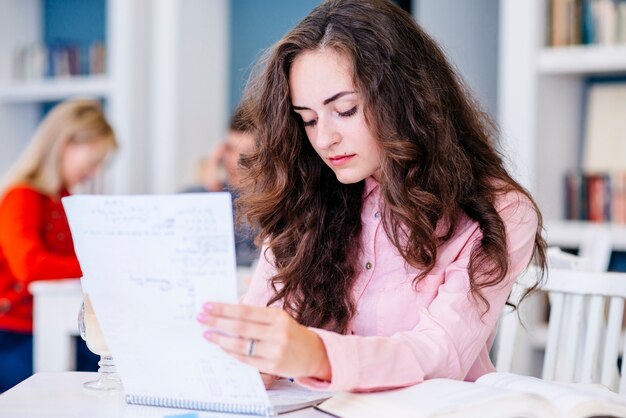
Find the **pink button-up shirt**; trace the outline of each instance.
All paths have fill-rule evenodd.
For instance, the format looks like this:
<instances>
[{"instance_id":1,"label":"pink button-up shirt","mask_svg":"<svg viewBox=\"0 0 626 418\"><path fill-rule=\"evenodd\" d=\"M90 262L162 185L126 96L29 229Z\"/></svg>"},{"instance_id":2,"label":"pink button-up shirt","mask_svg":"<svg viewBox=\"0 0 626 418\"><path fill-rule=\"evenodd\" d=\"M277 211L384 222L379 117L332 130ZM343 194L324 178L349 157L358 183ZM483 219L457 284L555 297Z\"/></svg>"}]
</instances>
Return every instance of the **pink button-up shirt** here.
<instances>
[{"instance_id":1,"label":"pink button-up shirt","mask_svg":"<svg viewBox=\"0 0 626 418\"><path fill-rule=\"evenodd\" d=\"M443 377L473 381L485 373L495 371L489 355L499 317L516 277L526 268L532 255L538 219L528 199L519 193L509 193L501 197L497 203L497 209L506 226L510 266L507 278L498 285L482 289L482 294L490 302L490 309L484 315L484 305L478 304L469 295L468 267L472 248L479 243L482 234L477 223L467 217L462 218L453 237L438 249L436 266L415 288L413 280L419 270L408 265L387 237L382 224L380 187L370 177L366 182L362 215L361 253L358 262L361 268L352 293L358 310L351 322L351 335L344 335L320 329L312 329L321 337L326 349L332 372L332 381L326 382L311 378L297 379L307 387L330 390L362 391L413 385L428 379ZM272 293L269 280L275 273L271 252L262 252L260 261L242 303L265 306Z\"/></svg>"}]
</instances>

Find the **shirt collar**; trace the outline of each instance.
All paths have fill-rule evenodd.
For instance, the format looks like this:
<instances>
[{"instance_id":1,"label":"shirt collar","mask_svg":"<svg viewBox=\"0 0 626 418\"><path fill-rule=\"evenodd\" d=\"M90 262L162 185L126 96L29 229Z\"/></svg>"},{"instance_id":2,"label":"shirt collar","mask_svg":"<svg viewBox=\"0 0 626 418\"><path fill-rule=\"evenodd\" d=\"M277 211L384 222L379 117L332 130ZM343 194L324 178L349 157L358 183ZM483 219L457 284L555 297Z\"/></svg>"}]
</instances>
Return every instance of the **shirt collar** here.
<instances>
[{"instance_id":1,"label":"shirt collar","mask_svg":"<svg viewBox=\"0 0 626 418\"><path fill-rule=\"evenodd\" d=\"M373 191L379 187L379 183L371 176L365 179L365 183L364 198L366 198L370 195L371 195Z\"/></svg>"}]
</instances>

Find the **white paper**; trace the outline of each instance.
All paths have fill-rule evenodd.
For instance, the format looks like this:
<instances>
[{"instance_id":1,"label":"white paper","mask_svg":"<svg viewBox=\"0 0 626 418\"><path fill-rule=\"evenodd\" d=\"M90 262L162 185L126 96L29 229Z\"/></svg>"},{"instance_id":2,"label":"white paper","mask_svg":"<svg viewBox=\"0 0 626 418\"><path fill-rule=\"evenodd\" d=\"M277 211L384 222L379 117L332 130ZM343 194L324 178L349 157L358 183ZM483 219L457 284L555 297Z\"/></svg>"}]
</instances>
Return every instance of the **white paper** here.
<instances>
[{"instance_id":1,"label":"white paper","mask_svg":"<svg viewBox=\"0 0 626 418\"><path fill-rule=\"evenodd\" d=\"M127 394L164 398L184 399L220 404L271 405L257 370L234 359L201 337L204 329L195 319L206 301L237 302L235 253L231 199L229 193L206 193L157 196L74 196L63 199L83 277L83 287L90 297Z\"/></svg>"},{"instance_id":2,"label":"white paper","mask_svg":"<svg viewBox=\"0 0 626 418\"><path fill-rule=\"evenodd\" d=\"M282 413L296 410L321 403L322 401L331 397L336 393L329 391L314 391L290 381L287 379L280 379L275 381L267 392L271 403L278 413Z\"/></svg>"}]
</instances>

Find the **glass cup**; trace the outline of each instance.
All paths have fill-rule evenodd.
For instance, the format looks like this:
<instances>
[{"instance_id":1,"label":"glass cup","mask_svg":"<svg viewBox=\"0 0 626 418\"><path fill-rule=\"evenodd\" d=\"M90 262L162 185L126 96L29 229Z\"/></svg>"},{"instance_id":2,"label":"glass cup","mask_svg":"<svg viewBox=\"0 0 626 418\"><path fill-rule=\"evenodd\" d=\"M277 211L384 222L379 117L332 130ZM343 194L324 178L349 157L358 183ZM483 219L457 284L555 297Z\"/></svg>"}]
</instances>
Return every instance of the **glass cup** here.
<instances>
[{"instance_id":1,"label":"glass cup","mask_svg":"<svg viewBox=\"0 0 626 418\"><path fill-rule=\"evenodd\" d=\"M97 380L84 383L84 387L92 390L107 391L122 390L122 383L120 378L116 371L112 356L108 348L88 294L84 293L78 317L78 325L81 337L85 340L90 351L100 356L99 367L98 372L99 376Z\"/></svg>"}]
</instances>

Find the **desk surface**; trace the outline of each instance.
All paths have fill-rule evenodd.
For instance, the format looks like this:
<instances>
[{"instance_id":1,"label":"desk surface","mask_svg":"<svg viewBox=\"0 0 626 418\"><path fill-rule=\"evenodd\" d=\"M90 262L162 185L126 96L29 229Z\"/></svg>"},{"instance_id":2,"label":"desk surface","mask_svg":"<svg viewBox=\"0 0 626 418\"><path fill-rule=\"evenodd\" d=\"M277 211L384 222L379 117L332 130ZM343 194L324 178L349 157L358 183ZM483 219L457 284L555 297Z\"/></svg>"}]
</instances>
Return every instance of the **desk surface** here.
<instances>
[{"instance_id":1,"label":"desk surface","mask_svg":"<svg viewBox=\"0 0 626 418\"><path fill-rule=\"evenodd\" d=\"M6 392L0 396L0 418L115 418L119 417L138 418L159 418L186 414L186 410L130 405L126 404L121 393L96 393L82 388L82 382L93 380L97 377L97 373L75 372L52 372L50 373L38 373ZM279 416L287 418L328 418L329 416L312 408L308 408ZM197 413L199 418L230 418L241 417L243 415L225 414L192 411ZM250 418L249 414L243 417Z\"/></svg>"}]
</instances>

